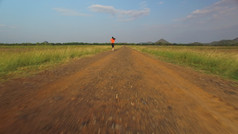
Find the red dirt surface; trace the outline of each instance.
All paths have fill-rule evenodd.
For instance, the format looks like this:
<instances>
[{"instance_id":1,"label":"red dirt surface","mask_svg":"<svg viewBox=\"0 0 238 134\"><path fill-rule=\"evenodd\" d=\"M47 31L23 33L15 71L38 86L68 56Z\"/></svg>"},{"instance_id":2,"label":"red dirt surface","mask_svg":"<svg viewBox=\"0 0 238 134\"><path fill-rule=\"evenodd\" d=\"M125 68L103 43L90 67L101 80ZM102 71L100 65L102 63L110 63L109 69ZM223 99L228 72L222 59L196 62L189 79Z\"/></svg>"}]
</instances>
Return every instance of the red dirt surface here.
<instances>
[{"instance_id":1,"label":"red dirt surface","mask_svg":"<svg viewBox=\"0 0 238 134\"><path fill-rule=\"evenodd\" d=\"M92 57L80 59L52 70L45 71L39 74L25 78L11 80L0 84L0 134L26 134L30 133L35 134L39 133L42 134L95 133L99 134L112 133L134 133L167 134L182 133L195 134L195 133L204 134L211 133L238 134L238 87L236 82L232 82L213 76L196 72L190 69L162 62L151 57L126 47L123 47L113 52L105 52Z\"/></svg>"}]
</instances>

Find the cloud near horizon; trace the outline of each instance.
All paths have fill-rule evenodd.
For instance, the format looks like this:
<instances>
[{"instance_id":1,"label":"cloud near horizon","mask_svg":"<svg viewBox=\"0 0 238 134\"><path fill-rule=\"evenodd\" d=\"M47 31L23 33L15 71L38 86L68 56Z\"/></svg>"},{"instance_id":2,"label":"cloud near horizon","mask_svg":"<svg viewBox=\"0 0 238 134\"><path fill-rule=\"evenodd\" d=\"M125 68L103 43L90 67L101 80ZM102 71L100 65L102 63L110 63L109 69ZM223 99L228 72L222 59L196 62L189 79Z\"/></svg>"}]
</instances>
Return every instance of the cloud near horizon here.
<instances>
[{"instance_id":1,"label":"cloud near horizon","mask_svg":"<svg viewBox=\"0 0 238 134\"><path fill-rule=\"evenodd\" d=\"M149 15L150 11L150 9L149 8L145 8L141 10L125 10L117 9L112 6L107 6L95 4L96 5L92 5L89 7L92 11L100 13L104 13L109 14L113 16L115 16L119 18L119 20L124 21L131 21L143 16Z\"/></svg>"},{"instance_id":2,"label":"cloud near horizon","mask_svg":"<svg viewBox=\"0 0 238 134\"><path fill-rule=\"evenodd\" d=\"M54 8L52 9L60 13L61 15L66 16L90 16L87 14L81 13L77 11L69 9L61 8Z\"/></svg>"}]
</instances>

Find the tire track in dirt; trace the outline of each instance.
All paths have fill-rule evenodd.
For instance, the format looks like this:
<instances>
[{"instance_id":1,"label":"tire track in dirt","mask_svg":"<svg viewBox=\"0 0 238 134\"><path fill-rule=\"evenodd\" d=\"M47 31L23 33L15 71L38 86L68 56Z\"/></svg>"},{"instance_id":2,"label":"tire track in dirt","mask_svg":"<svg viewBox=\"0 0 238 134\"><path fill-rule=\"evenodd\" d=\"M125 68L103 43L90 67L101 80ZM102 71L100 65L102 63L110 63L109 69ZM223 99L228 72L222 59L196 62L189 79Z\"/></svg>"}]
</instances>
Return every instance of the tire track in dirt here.
<instances>
[{"instance_id":1,"label":"tire track in dirt","mask_svg":"<svg viewBox=\"0 0 238 134\"><path fill-rule=\"evenodd\" d=\"M49 73L47 72L28 78L14 80L0 84L0 105L0 133L73 133L238 133L238 115L237 102L224 99L227 95L224 97L220 92L219 85L216 92L211 92L211 88L218 86L213 83L207 83L206 87L199 83L191 81L198 75L204 79L211 79L209 76L197 74L189 70L187 75L180 72L186 72L186 69L176 66L172 67L168 64L157 60L126 47L122 47L114 52L107 52L85 59L81 59L73 63L64 66ZM230 82L225 82L227 88L222 90L231 90L235 93L230 96L238 101L237 91L237 87L232 86Z\"/></svg>"}]
</instances>

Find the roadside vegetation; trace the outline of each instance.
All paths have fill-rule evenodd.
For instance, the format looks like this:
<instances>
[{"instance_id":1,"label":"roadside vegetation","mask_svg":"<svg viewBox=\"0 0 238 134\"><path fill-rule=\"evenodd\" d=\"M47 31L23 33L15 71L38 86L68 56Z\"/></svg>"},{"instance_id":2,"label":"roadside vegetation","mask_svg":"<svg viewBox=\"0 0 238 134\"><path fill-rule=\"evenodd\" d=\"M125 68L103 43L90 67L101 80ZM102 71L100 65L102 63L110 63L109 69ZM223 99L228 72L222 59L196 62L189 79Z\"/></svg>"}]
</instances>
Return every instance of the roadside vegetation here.
<instances>
[{"instance_id":1,"label":"roadside vegetation","mask_svg":"<svg viewBox=\"0 0 238 134\"><path fill-rule=\"evenodd\" d=\"M203 70L206 72L222 76L223 77L235 80L238 80L238 47L236 46L215 46L163 46L132 46L132 49L133 48L144 53L147 53L156 57L164 61L189 66L199 70Z\"/></svg>"},{"instance_id":2,"label":"roadside vegetation","mask_svg":"<svg viewBox=\"0 0 238 134\"><path fill-rule=\"evenodd\" d=\"M10 76L11 77L13 77L17 75L24 75L41 70L45 69L46 67L50 67L60 63L66 62L70 60L75 58L79 58L83 56L93 55L101 52L106 51L111 49L111 47L103 45L102 46L88 45L76 45L78 46L70 45L71 46L63 45L59 46L57 45L53 46L53 45L19 45L15 45L11 46L11 45L4 46L4 45L0 46L0 80L6 79Z\"/></svg>"}]
</instances>

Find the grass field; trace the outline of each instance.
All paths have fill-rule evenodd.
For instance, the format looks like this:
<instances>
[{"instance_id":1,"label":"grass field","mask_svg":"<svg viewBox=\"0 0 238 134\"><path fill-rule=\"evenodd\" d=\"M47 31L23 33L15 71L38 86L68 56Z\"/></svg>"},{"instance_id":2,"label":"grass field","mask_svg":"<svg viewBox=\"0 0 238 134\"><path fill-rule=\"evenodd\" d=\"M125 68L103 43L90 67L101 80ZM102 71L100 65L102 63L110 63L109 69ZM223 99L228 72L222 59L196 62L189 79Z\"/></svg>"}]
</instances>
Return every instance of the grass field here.
<instances>
[{"instance_id":1,"label":"grass field","mask_svg":"<svg viewBox=\"0 0 238 134\"><path fill-rule=\"evenodd\" d=\"M83 56L92 55L105 51L110 50L110 46L99 46L86 45L82 46L0 46L0 81L9 77L13 77L17 75L26 75L26 74L45 69L47 67L53 66L57 64L69 61L71 59L78 58Z\"/></svg>"},{"instance_id":2,"label":"grass field","mask_svg":"<svg viewBox=\"0 0 238 134\"><path fill-rule=\"evenodd\" d=\"M155 56L160 59L169 62L183 65L192 67L199 70L204 70L205 72L214 74L219 75L223 77L235 80L238 80L238 47L225 47L205 46L133 46L131 47L139 51Z\"/></svg>"},{"instance_id":3,"label":"grass field","mask_svg":"<svg viewBox=\"0 0 238 134\"><path fill-rule=\"evenodd\" d=\"M66 62L72 59L78 58L83 56L92 55L105 51L112 49L110 46L94 46L90 45L74 46L53 46L49 45L43 46L35 46L0 46L0 80L2 80L10 77L19 76L29 74L43 70L46 68ZM153 55L162 60L169 62L183 65L192 67L199 70L203 70L207 72L231 79L238 80L238 47L225 47L203 46L139 46L130 46L133 48L142 52L147 53Z\"/></svg>"}]
</instances>

